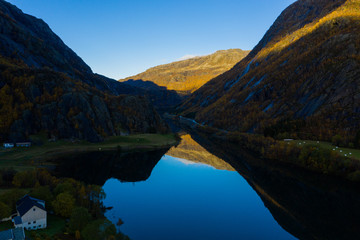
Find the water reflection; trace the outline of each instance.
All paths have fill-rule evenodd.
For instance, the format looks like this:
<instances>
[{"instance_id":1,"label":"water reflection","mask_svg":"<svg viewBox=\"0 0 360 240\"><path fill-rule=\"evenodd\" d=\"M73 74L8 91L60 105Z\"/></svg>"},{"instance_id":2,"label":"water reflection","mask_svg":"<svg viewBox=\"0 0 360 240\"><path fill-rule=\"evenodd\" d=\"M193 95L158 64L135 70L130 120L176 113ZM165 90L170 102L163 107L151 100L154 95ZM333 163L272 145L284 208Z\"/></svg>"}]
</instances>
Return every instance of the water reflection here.
<instances>
[{"instance_id":1,"label":"water reflection","mask_svg":"<svg viewBox=\"0 0 360 240\"><path fill-rule=\"evenodd\" d=\"M293 168L262 160L251 155L226 142L205 138L197 134L192 135L204 148L223 159L234 167L247 181L262 199L265 205L279 224L290 233L300 239L360 239L360 195L359 186L342 180Z\"/></svg>"},{"instance_id":2,"label":"water reflection","mask_svg":"<svg viewBox=\"0 0 360 240\"><path fill-rule=\"evenodd\" d=\"M107 195L104 203L108 206L113 206L113 210L107 211L106 216L115 223L120 217L124 222L120 229L134 240L151 239L162 240L205 239L209 240L230 239L294 239L280 227L263 204L260 198L237 172L231 171L218 170L210 166L197 163L189 165L179 159L169 156L164 156L154 169L149 179L144 182L134 183L122 183L115 179L108 180L103 187Z\"/></svg>"},{"instance_id":3,"label":"water reflection","mask_svg":"<svg viewBox=\"0 0 360 240\"><path fill-rule=\"evenodd\" d=\"M179 159L183 159L191 163L201 163L212 166L217 169L224 170L235 171L233 167L228 163L212 154L195 141L192 138L190 134L183 134L181 137L181 141L179 145L173 147L165 154L175 157Z\"/></svg>"},{"instance_id":4,"label":"water reflection","mask_svg":"<svg viewBox=\"0 0 360 240\"><path fill-rule=\"evenodd\" d=\"M104 185L107 180L113 178L126 182L133 182L144 181L148 179L154 167L168 150L167 149L152 151L123 153L116 151L101 151L82 153L74 155L61 157L54 160L57 165L54 171L54 175L61 177L70 177L84 182L90 184Z\"/></svg>"},{"instance_id":5,"label":"water reflection","mask_svg":"<svg viewBox=\"0 0 360 240\"><path fill-rule=\"evenodd\" d=\"M295 237L301 239L360 239L360 194L359 187L343 181L262 160L226 142L213 139L192 131L192 135L183 135L184 142L167 153L172 156L163 156L167 150L142 153L97 152L59 159L60 164L55 172L60 176L72 177L88 183L103 185L107 196L104 204L114 207L106 216L115 223L121 217L125 223L120 229L134 239L291 239ZM204 164L213 165L209 168Z\"/></svg>"}]
</instances>

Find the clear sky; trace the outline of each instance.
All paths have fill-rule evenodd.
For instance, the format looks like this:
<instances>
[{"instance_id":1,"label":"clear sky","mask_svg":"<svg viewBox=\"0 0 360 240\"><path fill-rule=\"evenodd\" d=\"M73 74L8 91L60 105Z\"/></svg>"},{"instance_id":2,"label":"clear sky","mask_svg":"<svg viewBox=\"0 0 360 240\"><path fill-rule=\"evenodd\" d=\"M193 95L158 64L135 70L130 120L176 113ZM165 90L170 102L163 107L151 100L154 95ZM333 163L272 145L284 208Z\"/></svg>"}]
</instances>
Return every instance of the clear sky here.
<instances>
[{"instance_id":1,"label":"clear sky","mask_svg":"<svg viewBox=\"0 0 360 240\"><path fill-rule=\"evenodd\" d=\"M141 72L153 66L178 60L187 55L206 55L222 49L237 48L249 50L255 46L282 11L296 0L138 0L7 0L27 13L42 19L49 24L52 30L90 66L94 72L117 79L124 78Z\"/></svg>"}]
</instances>

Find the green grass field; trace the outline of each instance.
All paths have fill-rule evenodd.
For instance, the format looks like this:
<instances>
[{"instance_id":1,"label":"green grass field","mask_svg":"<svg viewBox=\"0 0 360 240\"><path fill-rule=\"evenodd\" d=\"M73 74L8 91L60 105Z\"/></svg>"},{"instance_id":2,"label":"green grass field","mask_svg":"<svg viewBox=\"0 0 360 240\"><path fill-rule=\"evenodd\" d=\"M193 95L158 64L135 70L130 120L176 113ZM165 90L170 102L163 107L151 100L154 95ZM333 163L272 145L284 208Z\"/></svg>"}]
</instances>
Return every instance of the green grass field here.
<instances>
[{"instance_id":1,"label":"green grass field","mask_svg":"<svg viewBox=\"0 0 360 240\"><path fill-rule=\"evenodd\" d=\"M38 236L47 236L51 238L51 240L54 235L64 232L66 221L65 219L54 215L48 214L47 217L47 227L48 228L44 229L29 231L25 230L25 234L28 240L29 239L36 239L32 237L36 234Z\"/></svg>"},{"instance_id":2,"label":"green grass field","mask_svg":"<svg viewBox=\"0 0 360 240\"><path fill-rule=\"evenodd\" d=\"M12 228L14 228L13 222L11 221L4 221L6 222L1 222L0 225L0 231L4 231L8 230Z\"/></svg>"},{"instance_id":3,"label":"green grass field","mask_svg":"<svg viewBox=\"0 0 360 240\"><path fill-rule=\"evenodd\" d=\"M336 151L338 153L343 156L350 157L360 160L360 150L358 149L353 149L347 148L337 147L328 142L317 141L301 140L296 140L294 141L298 146L311 145L309 144L314 145L324 149L328 149L332 151Z\"/></svg>"},{"instance_id":4,"label":"green grass field","mask_svg":"<svg viewBox=\"0 0 360 240\"><path fill-rule=\"evenodd\" d=\"M35 145L29 148L22 148L4 149L0 150L0 167L4 168L11 167L18 171L31 169L45 163L52 158L59 155L75 152L100 151L116 150L121 149L122 151L126 151L146 149L155 149L174 145L178 142L174 134L139 134L135 135L110 137L106 141L98 143L91 143L83 141L71 142L72 141L61 140L54 142L49 142L42 136L38 136L32 137L44 143L44 144L40 146Z\"/></svg>"}]
</instances>

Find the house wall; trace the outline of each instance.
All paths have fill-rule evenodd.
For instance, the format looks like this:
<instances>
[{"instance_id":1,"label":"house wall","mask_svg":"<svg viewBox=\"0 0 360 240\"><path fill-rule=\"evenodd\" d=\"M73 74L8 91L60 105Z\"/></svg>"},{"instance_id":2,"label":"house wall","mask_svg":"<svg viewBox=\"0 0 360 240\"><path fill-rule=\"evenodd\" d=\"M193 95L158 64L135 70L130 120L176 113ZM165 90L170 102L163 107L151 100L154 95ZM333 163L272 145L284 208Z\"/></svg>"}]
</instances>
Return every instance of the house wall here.
<instances>
[{"instance_id":1,"label":"house wall","mask_svg":"<svg viewBox=\"0 0 360 240\"><path fill-rule=\"evenodd\" d=\"M24 229L29 230L33 230L45 228L47 227L47 221L45 217L44 219L40 219L32 221L29 225L29 222L24 222L23 225ZM34 222L35 221L35 224Z\"/></svg>"},{"instance_id":2,"label":"house wall","mask_svg":"<svg viewBox=\"0 0 360 240\"><path fill-rule=\"evenodd\" d=\"M23 227L27 229L29 228L32 229L46 228L47 222L47 212L35 206L34 207L30 209L27 213L22 216ZM35 211L33 210L34 208L35 210Z\"/></svg>"}]
</instances>

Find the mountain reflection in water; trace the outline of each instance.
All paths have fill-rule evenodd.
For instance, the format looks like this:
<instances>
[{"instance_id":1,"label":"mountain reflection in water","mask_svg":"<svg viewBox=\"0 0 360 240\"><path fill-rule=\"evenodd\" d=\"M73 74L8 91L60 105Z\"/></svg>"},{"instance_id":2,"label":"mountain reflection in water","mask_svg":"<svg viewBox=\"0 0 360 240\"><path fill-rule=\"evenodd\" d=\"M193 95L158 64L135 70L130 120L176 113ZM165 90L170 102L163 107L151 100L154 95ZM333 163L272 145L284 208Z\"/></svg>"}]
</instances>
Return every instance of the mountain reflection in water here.
<instances>
[{"instance_id":1,"label":"mountain reflection in water","mask_svg":"<svg viewBox=\"0 0 360 240\"><path fill-rule=\"evenodd\" d=\"M300 239L360 239L360 196L359 185L342 180L323 175L289 167L257 158L247 153L227 142L212 139L210 140L194 133L193 137L207 150L230 164L248 182L261 198L268 209L279 224L291 234Z\"/></svg>"},{"instance_id":2,"label":"mountain reflection in water","mask_svg":"<svg viewBox=\"0 0 360 240\"><path fill-rule=\"evenodd\" d=\"M115 208L106 214L115 224L120 217L126 223L120 228L133 239L143 239L144 235L149 239L204 239L270 239L291 239L292 237L278 227L277 223L289 233L300 239L360 239L360 194L359 187L342 180L300 170L259 159L229 143L193 133L190 135L182 135L183 142L178 146L171 149L167 154L176 158L163 157L167 150L136 153L96 152L56 160L59 164L55 171L58 176L72 177L87 183L103 185L107 196L104 203ZM241 181L223 170L235 170L247 181ZM216 169L199 168L197 163L211 165ZM174 163L175 158L183 162L196 162L192 165ZM121 182L137 182L144 181L133 186ZM219 221L217 225L212 224L209 220ZM272 220L267 217L269 209L272 216ZM171 233L178 233L178 238L170 235ZM187 231L192 231L194 235L186 235ZM255 192L260 198L253 198ZM216 220L207 214L215 215ZM186 215L186 219L178 220ZM188 225L182 221L189 221Z\"/></svg>"},{"instance_id":3,"label":"mountain reflection in water","mask_svg":"<svg viewBox=\"0 0 360 240\"><path fill-rule=\"evenodd\" d=\"M193 140L190 134L185 134L181 136L181 141L179 145L170 149L166 154L170 156L182 159L185 159L192 162L206 164L212 166L217 169L224 170L235 171L233 167L229 164L209 152L199 144Z\"/></svg>"},{"instance_id":4,"label":"mountain reflection in water","mask_svg":"<svg viewBox=\"0 0 360 240\"><path fill-rule=\"evenodd\" d=\"M70 177L84 182L88 184L104 185L108 179L115 178L124 182L131 182L146 181L149 177L153 169L161 158L169 149L162 149L164 150L159 150L144 152L137 152L123 153L116 151L101 151L81 153L80 154L63 157L54 160L57 165L54 171L54 175L61 177Z\"/></svg>"}]
</instances>

